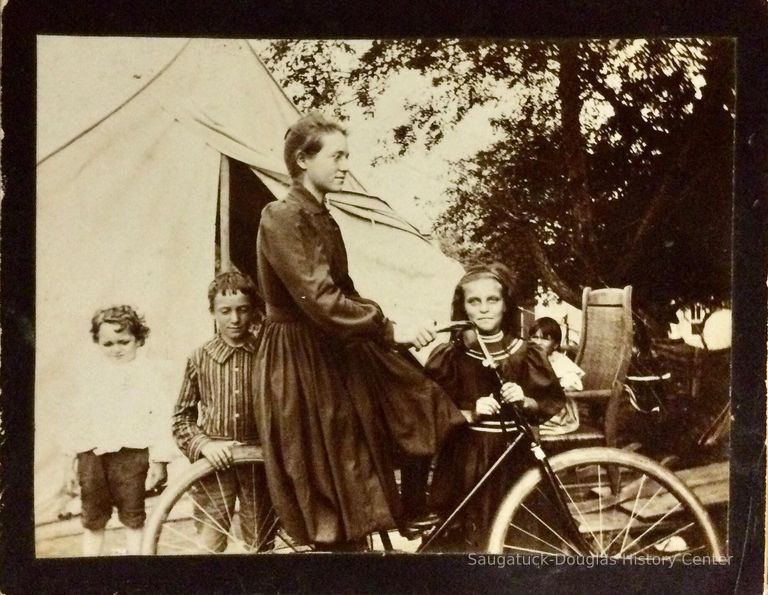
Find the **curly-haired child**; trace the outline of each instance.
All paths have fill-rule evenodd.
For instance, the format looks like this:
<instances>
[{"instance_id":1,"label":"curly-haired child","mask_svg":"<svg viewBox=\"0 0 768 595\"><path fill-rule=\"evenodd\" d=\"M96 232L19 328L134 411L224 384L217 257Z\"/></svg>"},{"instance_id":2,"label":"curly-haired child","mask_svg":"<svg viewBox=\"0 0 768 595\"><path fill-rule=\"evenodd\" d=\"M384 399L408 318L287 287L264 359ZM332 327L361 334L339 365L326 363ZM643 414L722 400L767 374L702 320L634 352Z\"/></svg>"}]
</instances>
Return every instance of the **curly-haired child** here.
<instances>
[{"instance_id":1,"label":"curly-haired child","mask_svg":"<svg viewBox=\"0 0 768 595\"><path fill-rule=\"evenodd\" d=\"M145 491L164 483L167 477L166 468L171 446L168 396L164 394L161 368L154 362L139 355L139 348L144 345L149 332L144 320L131 306L123 305L97 310L91 321L91 335L101 354L93 363L80 368L69 414L67 450L76 455L78 480L81 488L81 510L83 528L83 555L96 556L102 553L106 527L115 506L120 521L126 528L126 552L139 555L145 518Z\"/></svg>"}]
</instances>

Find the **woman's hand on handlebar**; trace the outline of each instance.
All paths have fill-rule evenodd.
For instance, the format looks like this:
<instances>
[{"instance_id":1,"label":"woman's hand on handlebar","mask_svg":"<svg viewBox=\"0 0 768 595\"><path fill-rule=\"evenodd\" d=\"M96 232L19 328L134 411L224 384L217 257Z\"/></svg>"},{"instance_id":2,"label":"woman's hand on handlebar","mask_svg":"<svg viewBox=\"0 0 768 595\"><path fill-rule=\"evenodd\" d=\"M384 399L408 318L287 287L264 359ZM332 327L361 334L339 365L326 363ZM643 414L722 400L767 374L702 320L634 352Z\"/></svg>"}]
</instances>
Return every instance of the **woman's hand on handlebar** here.
<instances>
[{"instance_id":1,"label":"woman's hand on handlebar","mask_svg":"<svg viewBox=\"0 0 768 595\"><path fill-rule=\"evenodd\" d=\"M396 344L412 346L418 350L430 344L436 337L435 322L431 322L422 325L394 324L394 340Z\"/></svg>"}]
</instances>

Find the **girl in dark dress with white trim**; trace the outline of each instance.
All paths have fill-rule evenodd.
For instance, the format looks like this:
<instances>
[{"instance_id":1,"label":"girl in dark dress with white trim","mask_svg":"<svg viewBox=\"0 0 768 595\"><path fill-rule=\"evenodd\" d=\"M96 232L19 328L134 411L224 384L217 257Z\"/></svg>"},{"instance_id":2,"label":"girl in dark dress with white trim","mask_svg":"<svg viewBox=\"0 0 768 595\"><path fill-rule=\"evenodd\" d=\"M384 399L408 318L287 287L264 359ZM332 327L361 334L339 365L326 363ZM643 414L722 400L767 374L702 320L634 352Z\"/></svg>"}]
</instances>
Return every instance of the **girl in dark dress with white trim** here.
<instances>
[{"instance_id":1,"label":"girl in dark dress with white trim","mask_svg":"<svg viewBox=\"0 0 768 595\"><path fill-rule=\"evenodd\" d=\"M469 320L475 324L506 382L500 388L494 370L485 365L485 358L474 331L457 332L450 343L438 345L431 354L426 365L426 372L443 387L461 410L473 421L481 421L500 413L500 401L520 403L527 418L533 425L542 422L561 410L564 404L563 391L543 349L532 342L524 341L517 336L516 309L510 273L504 265L494 264L471 267L459 282L454 293L452 320ZM437 459L431 490L432 507L446 517L476 484L505 448L506 444L503 434L480 431L466 425L455 430L450 436ZM507 461L475 497L453 528L441 540L442 549L460 551L484 551L492 517L512 479L526 467L521 452L517 461Z\"/></svg>"}]
</instances>

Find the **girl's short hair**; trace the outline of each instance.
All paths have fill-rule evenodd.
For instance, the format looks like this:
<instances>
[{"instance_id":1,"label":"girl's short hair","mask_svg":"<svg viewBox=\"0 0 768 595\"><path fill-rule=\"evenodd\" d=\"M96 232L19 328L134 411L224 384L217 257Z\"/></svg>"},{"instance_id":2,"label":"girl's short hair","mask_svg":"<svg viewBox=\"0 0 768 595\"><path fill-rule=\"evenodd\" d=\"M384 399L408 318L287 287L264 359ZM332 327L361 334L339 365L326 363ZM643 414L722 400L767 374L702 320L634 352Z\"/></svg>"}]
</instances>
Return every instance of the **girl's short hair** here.
<instances>
[{"instance_id":1,"label":"girl's short hair","mask_svg":"<svg viewBox=\"0 0 768 595\"><path fill-rule=\"evenodd\" d=\"M558 346L562 343L562 331L559 323L551 317L542 317L535 320L529 329L528 337L531 337L538 332L545 338L554 341L555 345Z\"/></svg>"},{"instance_id":2,"label":"girl's short hair","mask_svg":"<svg viewBox=\"0 0 768 595\"><path fill-rule=\"evenodd\" d=\"M239 292L242 293L250 298L251 305L255 307L257 304L257 290L255 285L251 278L246 274L236 271L232 271L218 274L208 287L208 291L209 311L214 312L214 299L217 294L225 295Z\"/></svg>"},{"instance_id":3,"label":"girl's short hair","mask_svg":"<svg viewBox=\"0 0 768 595\"><path fill-rule=\"evenodd\" d=\"M464 275L457 284L453 295L451 316L452 320L467 320L468 316L464 306L464 297L463 285L479 279L493 279L499 282L502 289L501 293L506 307L501 324L501 330L517 336L520 331L517 303L516 290L511 271L503 264L495 262L488 264L479 264L468 267Z\"/></svg>"},{"instance_id":4,"label":"girl's short hair","mask_svg":"<svg viewBox=\"0 0 768 595\"><path fill-rule=\"evenodd\" d=\"M100 327L105 323L117 325L119 331L128 330L136 339L139 346L143 346L150 331L149 327L145 323L144 317L139 315L130 305L121 305L98 310L92 318L90 331L94 342L98 343L98 338Z\"/></svg>"},{"instance_id":5,"label":"girl's short hair","mask_svg":"<svg viewBox=\"0 0 768 595\"><path fill-rule=\"evenodd\" d=\"M347 130L339 123L326 117L319 112L314 111L301 118L287 129L284 141L284 160L290 175L293 180L299 179L304 171L298 164L298 155L303 154L310 157L318 153L322 147L322 137L333 132L339 132L347 136Z\"/></svg>"}]
</instances>

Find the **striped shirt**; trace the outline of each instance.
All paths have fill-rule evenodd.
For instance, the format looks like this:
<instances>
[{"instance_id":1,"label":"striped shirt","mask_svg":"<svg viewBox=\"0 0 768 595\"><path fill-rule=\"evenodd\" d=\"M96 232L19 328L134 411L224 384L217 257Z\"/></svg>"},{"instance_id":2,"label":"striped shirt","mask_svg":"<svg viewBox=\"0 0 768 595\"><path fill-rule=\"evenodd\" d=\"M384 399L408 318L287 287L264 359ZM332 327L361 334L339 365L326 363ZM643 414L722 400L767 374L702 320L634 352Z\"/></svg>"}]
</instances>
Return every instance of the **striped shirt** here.
<instances>
[{"instance_id":1,"label":"striped shirt","mask_svg":"<svg viewBox=\"0 0 768 595\"><path fill-rule=\"evenodd\" d=\"M202 447L215 439L236 440L240 442L258 443L258 434L252 395L252 373L256 358L257 340L251 336L243 346L233 347L217 336L193 352L188 360L181 390L173 413L173 434L178 446L192 462L200 458Z\"/></svg>"}]
</instances>

